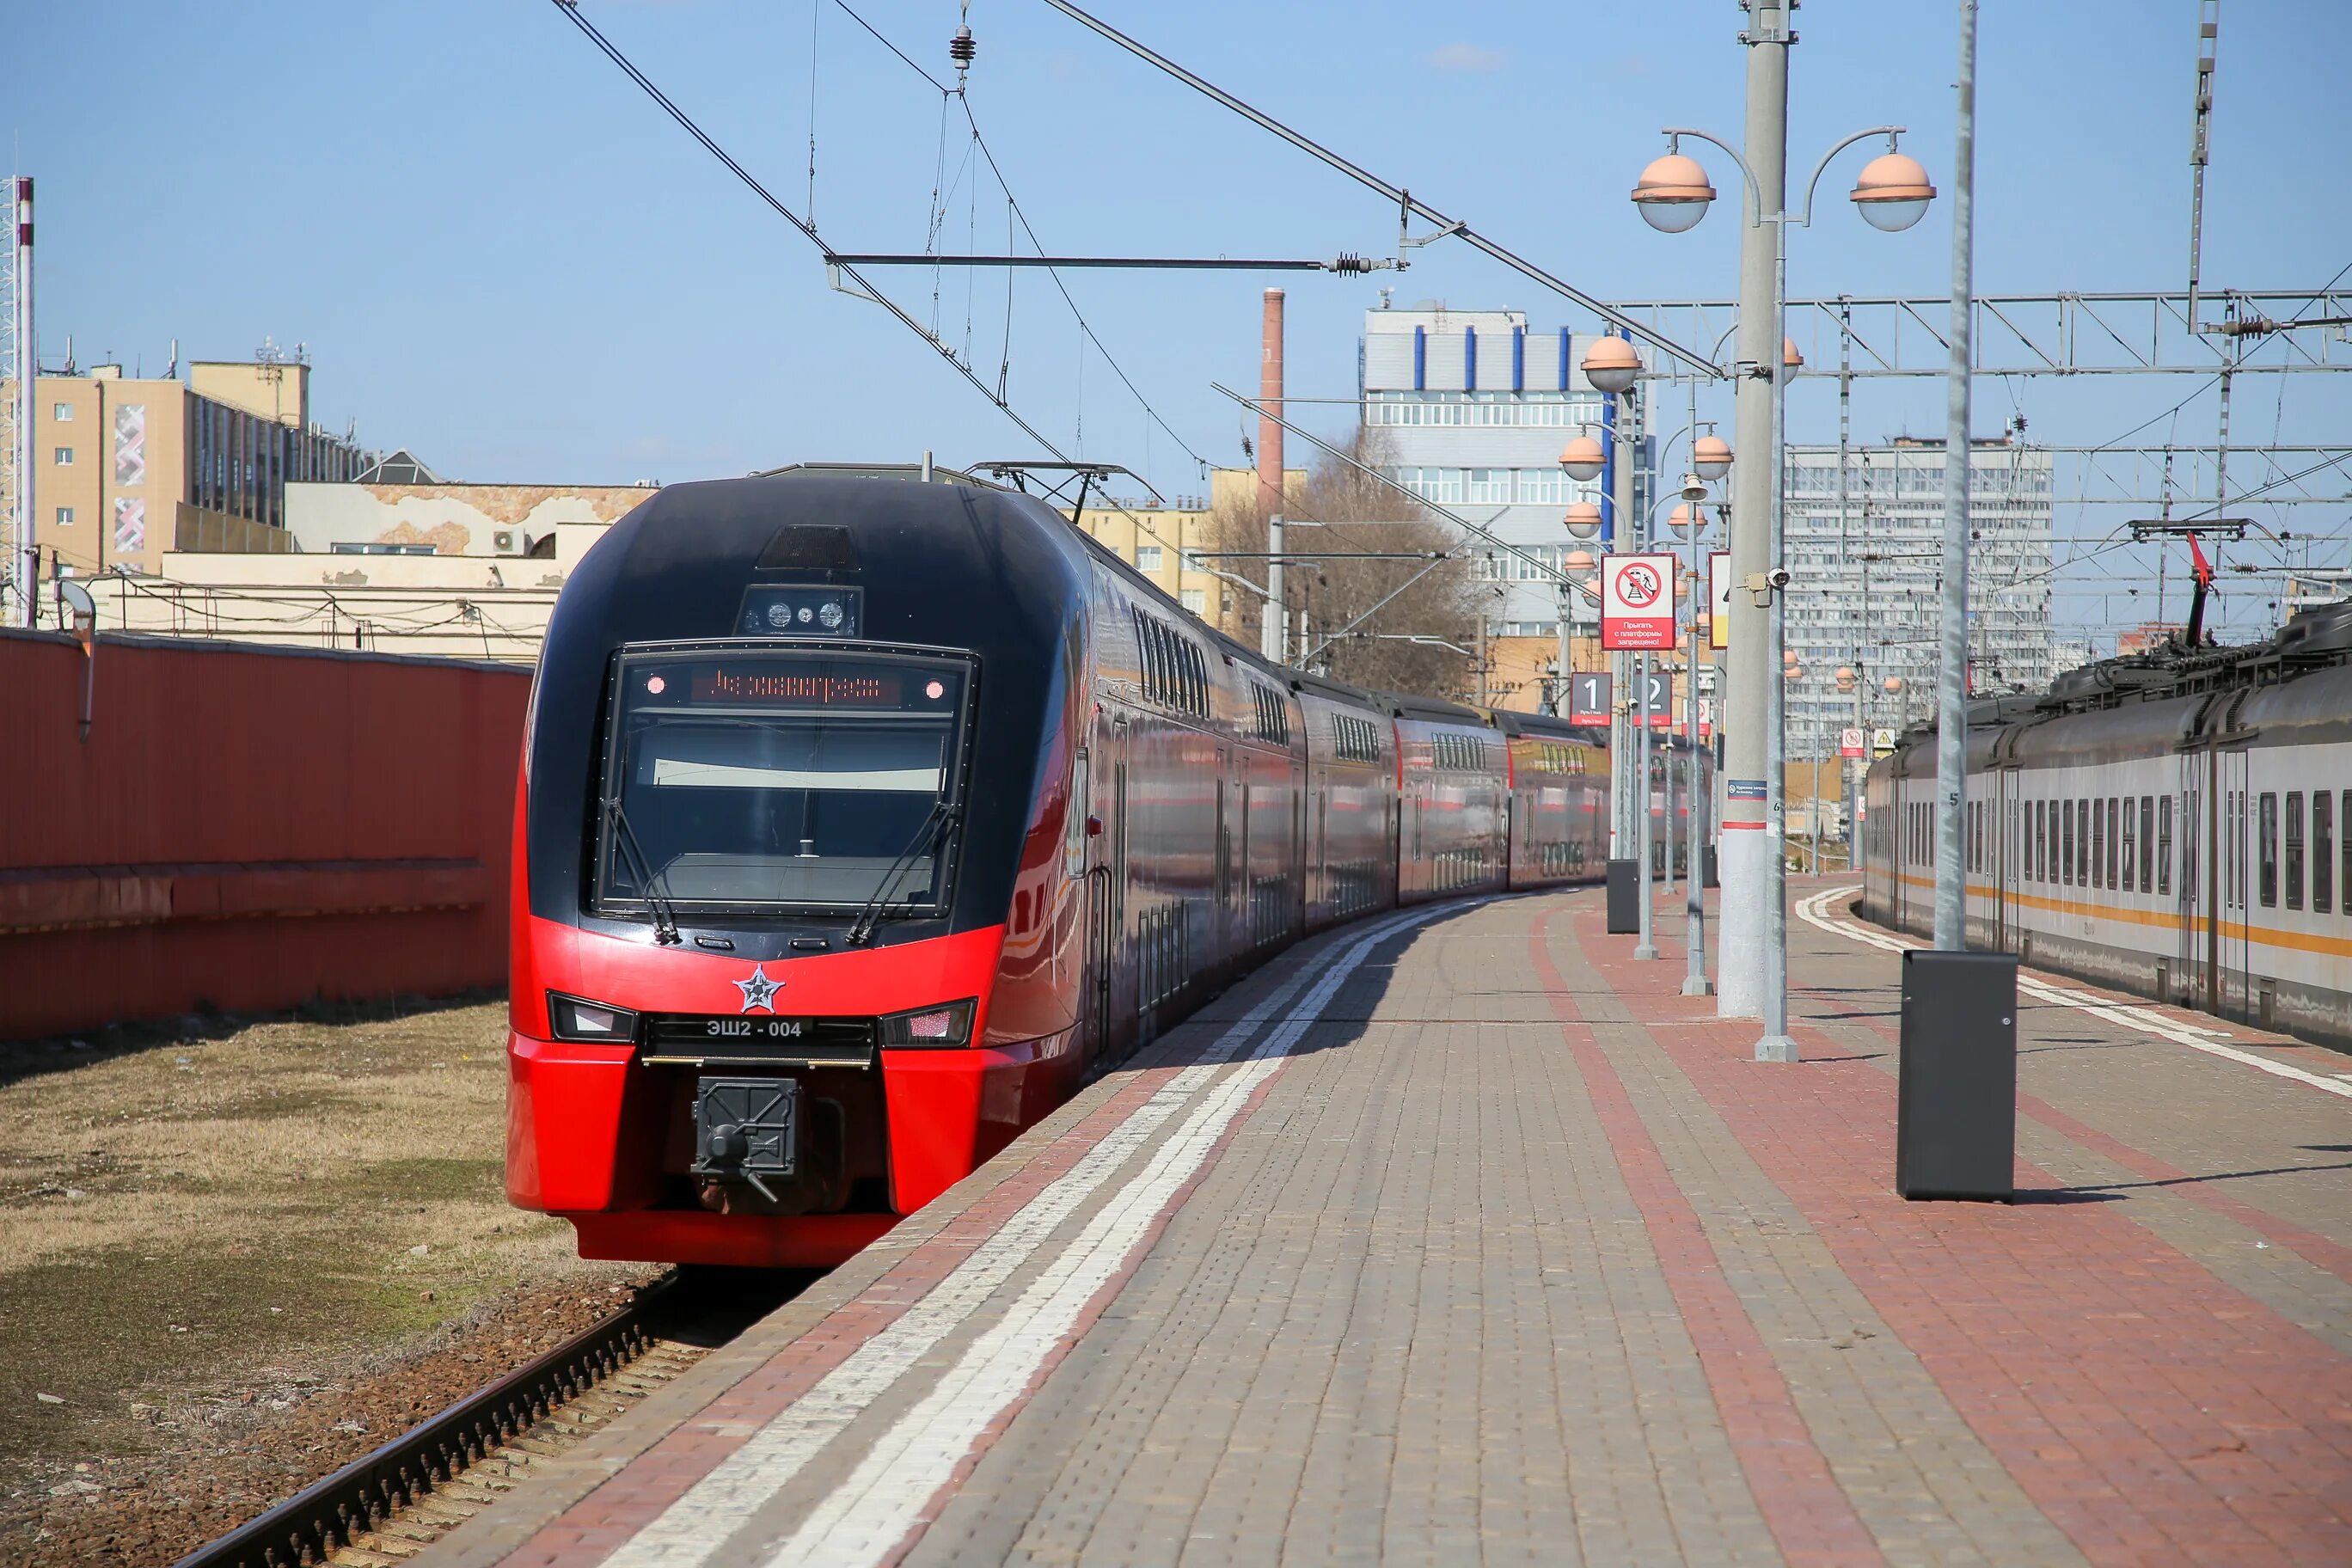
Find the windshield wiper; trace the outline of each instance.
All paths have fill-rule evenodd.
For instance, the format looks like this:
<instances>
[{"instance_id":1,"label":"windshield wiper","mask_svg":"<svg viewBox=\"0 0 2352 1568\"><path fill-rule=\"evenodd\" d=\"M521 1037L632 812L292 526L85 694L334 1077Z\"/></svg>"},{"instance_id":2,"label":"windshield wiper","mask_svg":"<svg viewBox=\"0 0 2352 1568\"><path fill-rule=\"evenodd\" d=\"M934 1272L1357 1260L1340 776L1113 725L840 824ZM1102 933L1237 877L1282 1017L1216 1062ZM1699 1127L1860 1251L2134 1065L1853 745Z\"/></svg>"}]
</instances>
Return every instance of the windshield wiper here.
<instances>
[{"instance_id":1,"label":"windshield wiper","mask_svg":"<svg viewBox=\"0 0 2352 1568\"><path fill-rule=\"evenodd\" d=\"M659 886L666 880L662 875L655 873L628 820L620 799L616 796L604 800L608 820L614 832L616 847L625 850L633 864L655 925L657 944L675 945L682 941L672 905Z\"/></svg>"},{"instance_id":2,"label":"windshield wiper","mask_svg":"<svg viewBox=\"0 0 2352 1568\"><path fill-rule=\"evenodd\" d=\"M845 945L860 945L872 939L886 898L919 852L932 843L940 830L954 820L961 810L943 799L937 802L917 831L886 871L845 938Z\"/></svg>"}]
</instances>

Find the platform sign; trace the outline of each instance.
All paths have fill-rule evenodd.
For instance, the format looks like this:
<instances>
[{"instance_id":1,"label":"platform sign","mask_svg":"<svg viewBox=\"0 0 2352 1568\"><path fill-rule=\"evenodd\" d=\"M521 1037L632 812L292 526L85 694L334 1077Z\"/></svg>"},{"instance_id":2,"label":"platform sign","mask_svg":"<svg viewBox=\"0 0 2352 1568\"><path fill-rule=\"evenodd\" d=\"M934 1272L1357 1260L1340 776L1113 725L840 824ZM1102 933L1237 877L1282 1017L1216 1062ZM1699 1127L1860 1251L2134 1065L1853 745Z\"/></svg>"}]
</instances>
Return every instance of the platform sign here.
<instances>
[{"instance_id":1,"label":"platform sign","mask_svg":"<svg viewBox=\"0 0 2352 1568\"><path fill-rule=\"evenodd\" d=\"M1891 727L1881 727L1871 730L1871 744L1874 756L1890 755L1895 747L1896 731Z\"/></svg>"},{"instance_id":2,"label":"platform sign","mask_svg":"<svg viewBox=\"0 0 2352 1568\"><path fill-rule=\"evenodd\" d=\"M1730 629L1732 579L1730 554L1728 551L1713 551L1709 557L1709 646L1716 650L1728 649L1730 644Z\"/></svg>"},{"instance_id":3,"label":"platform sign","mask_svg":"<svg viewBox=\"0 0 2352 1568\"><path fill-rule=\"evenodd\" d=\"M1579 672L1570 675L1568 721L1570 724L1605 726L1612 721L1613 676L1605 672Z\"/></svg>"},{"instance_id":4,"label":"platform sign","mask_svg":"<svg viewBox=\"0 0 2352 1568\"><path fill-rule=\"evenodd\" d=\"M1642 721L1654 728L1666 728L1672 726L1672 678L1667 672L1653 671L1649 674L1642 702Z\"/></svg>"},{"instance_id":5,"label":"platform sign","mask_svg":"<svg viewBox=\"0 0 2352 1568\"><path fill-rule=\"evenodd\" d=\"M1675 557L1664 553L1611 553L1602 560L1601 635L1603 649L1614 651L1666 650L1675 647Z\"/></svg>"},{"instance_id":6,"label":"platform sign","mask_svg":"<svg viewBox=\"0 0 2352 1568\"><path fill-rule=\"evenodd\" d=\"M1864 729L1857 727L1848 727L1841 730L1841 756L1846 758L1861 758L1866 754Z\"/></svg>"}]
</instances>

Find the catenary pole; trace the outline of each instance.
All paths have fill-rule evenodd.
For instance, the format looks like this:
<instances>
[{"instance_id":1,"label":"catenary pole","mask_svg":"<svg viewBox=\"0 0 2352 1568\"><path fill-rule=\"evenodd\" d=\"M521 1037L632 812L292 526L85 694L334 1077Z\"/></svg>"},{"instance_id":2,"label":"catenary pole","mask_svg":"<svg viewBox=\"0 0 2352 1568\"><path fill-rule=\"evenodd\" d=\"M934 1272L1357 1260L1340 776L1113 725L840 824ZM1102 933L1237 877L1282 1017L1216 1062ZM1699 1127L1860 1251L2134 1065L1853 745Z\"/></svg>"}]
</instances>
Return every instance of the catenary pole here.
<instances>
[{"instance_id":1,"label":"catenary pole","mask_svg":"<svg viewBox=\"0 0 2352 1568\"><path fill-rule=\"evenodd\" d=\"M1717 784L1721 837L1716 871L1725 888L1717 925L1716 1018L1760 1018L1764 1014L1764 885L1774 851L1764 803L1768 713L1779 665L1769 646L1771 616L1749 587L1771 567L1771 507L1780 468L1773 458L1773 370L1780 358L1780 338L1773 328L1773 219L1788 196L1788 10L1780 0L1758 0L1748 19L1748 113L1743 156L1755 184L1750 212L1740 229L1740 293L1734 448L1746 456L1731 467L1731 642L1724 660L1729 682L1716 720L1724 735L1724 768Z\"/></svg>"},{"instance_id":2,"label":"catenary pole","mask_svg":"<svg viewBox=\"0 0 2352 1568\"><path fill-rule=\"evenodd\" d=\"M1735 450L1729 550L1732 582L1727 684L1718 718L1726 746L1719 800L1721 908L1718 926L1717 1015L1724 1017L1759 1017L1764 1014L1767 882L1777 847L1766 807L1769 720L1780 661L1770 645L1772 615L1753 587L1771 567L1770 516L1780 479L1774 417L1781 335L1778 326L1775 260L1779 217L1785 205L1789 14L1782 0L1754 0L1742 37L1748 47L1744 158L1755 186L1741 235Z\"/></svg>"},{"instance_id":3,"label":"catenary pole","mask_svg":"<svg viewBox=\"0 0 2352 1568\"><path fill-rule=\"evenodd\" d=\"M1963 835L1966 804L1968 645L1967 634L1970 459L1972 216L1977 0L1960 0L1958 90L1958 132L1952 189L1953 230L1950 342L1952 350L1944 470L1940 653L1937 706L1934 944L1940 951L1964 951L1967 945Z\"/></svg>"},{"instance_id":4,"label":"catenary pole","mask_svg":"<svg viewBox=\"0 0 2352 1568\"><path fill-rule=\"evenodd\" d=\"M1785 652L1785 588L1773 586L1767 596L1763 727L1766 740L1765 828L1758 837L1766 846L1763 866L1762 1030L1753 1052L1757 1061L1794 1062L1800 1058L1788 1027L1787 963L1787 860L1786 812L1787 750ZM1784 559L1788 448L1786 439L1787 383L1792 374L1786 352L1786 258L1788 217L1784 192L1772 226L1775 245L1769 370L1772 390L1769 472L1771 476L1768 570L1777 572Z\"/></svg>"},{"instance_id":5,"label":"catenary pole","mask_svg":"<svg viewBox=\"0 0 2352 1568\"><path fill-rule=\"evenodd\" d=\"M1698 610L1707 593L1704 563L1705 501L1695 499L1688 503L1690 561L1690 625L1685 679L1685 737L1688 778L1685 872L1686 971L1680 993L1687 996L1704 996L1714 991L1706 973L1704 907L1705 817L1702 791L1700 700L1701 637ZM1689 416L1693 435L1693 471L1696 472L1697 395L1695 381L1689 387Z\"/></svg>"},{"instance_id":6,"label":"catenary pole","mask_svg":"<svg viewBox=\"0 0 2352 1568\"><path fill-rule=\"evenodd\" d=\"M21 174L13 178L9 242L15 247L14 337L16 398L14 521L7 575L18 589L11 611L28 627L36 623L38 564L35 516L35 414L38 369L34 321L34 180Z\"/></svg>"}]
</instances>

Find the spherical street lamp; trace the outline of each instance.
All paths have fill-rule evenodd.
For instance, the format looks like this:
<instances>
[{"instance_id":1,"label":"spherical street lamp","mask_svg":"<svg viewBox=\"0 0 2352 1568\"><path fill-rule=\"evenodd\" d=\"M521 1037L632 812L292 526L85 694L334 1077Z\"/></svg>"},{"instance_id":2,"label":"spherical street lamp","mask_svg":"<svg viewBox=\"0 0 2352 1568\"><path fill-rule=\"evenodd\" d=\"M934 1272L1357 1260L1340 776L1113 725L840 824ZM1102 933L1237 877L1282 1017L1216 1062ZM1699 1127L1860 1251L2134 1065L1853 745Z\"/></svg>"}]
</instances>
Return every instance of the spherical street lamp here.
<instances>
[{"instance_id":1,"label":"spherical street lamp","mask_svg":"<svg viewBox=\"0 0 2352 1568\"><path fill-rule=\"evenodd\" d=\"M1706 525L1702 508L1686 503L1675 506L1668 517L1669 526L1677 532L1686 533L1695 527L1703 529Z\"/></svg>"},{"instance_id":2,"label":"spherical street lamp","mask_svg":"<svg viewBox=\"0 0 2352 1568\"><path fill-rule=\"evenodd\" d=\"M1792 663L1786 666L1784 669L1784 675L1787 679L1792 682L1801 679L1803 674L1803 668L1801 664Z\"/></svg>"},{"instance_id":3,"label":"spherical street lamp","mask_svg":"<svg viewBox=\"0 0 2352 1568\"><path fill-rule=\"evenodd\" d=\"M1643 362L1630 342L1612 336L1602 336L1595 340L1581 361L1581 368L1589 383L1597 390L1605 394L1621 394L1631 389L1641 374Z\"/></svg>"},{"instance_id":4,"label":"spherical street lamp","mask_svg":"<svg viewBox=\"0 0 2352 1568\"><path fill-rule=\"evenodd\" d=\"M1574 538L1588 539L1597 536L1602 528L1601 510L1596 502L1575 502L1567 508L1562 520L1567 531Z\"/></svg>"},{"instance_id":5,"label":"spherical street lamp","mask_svg":"<svg viewBox=\"0 0 2352 1568\"><path fill-rule=\"evenodd\" d=\"M1904 681L1899 678L1889 677L1883 683L1883 689L1889 695L1900 694L1904 688Z\"/></svg>"},{"instance_id":6,"label":"spherical street lamp","mask_svg":"<svg viewBox=\"0 0 2352 1568\"><path fill-rule=\"evenodd\" d=\"M1600 441L1589 436L1579 436L1569 441L1559 458L1559 466L1573 479L1580 481L1588 481L1595 479L1601 473L1606 462L1606 453Z\"/></svg>"},{"instance_id":7,"label":"spherical street lamp","mask_svg":"<svg viewBox=\"0 0 2352 1568\"><path fill-rule=\"evenodd\" d=\"M1891 150L1864 166L1850 196L1865 221L1884 232L1898 232L1915 226L1937 194L1921 164L1907 155Z\"/></svg>"},{"instance_id":8,"label":"spherical street lamp","mask_svg":"<svg viewBox=\"0 0 2352 1568\"><path fill-rule=\"evenodd\" d=\"M1801 368L1805 362L1801 351L1791 339L1784 337L1783 351L1783 364L1786 369L1793 370Z\"/></svg>"},{"instance_id":9,"label":"spherical street lamp","mask_svg":"<svg viewBox=\"0 0 2352 1568\"><path fill-rule=\"evenodd\" d=\"M1698 438L1694 447L1694 467L1701 478L1710 479L1719 479L1727 473L1733 460L1733 454L1729 444L1718 437L1708 435Z\"/></svg>"},{"instance_id":10,"label":"spherical street lamp","mask_svg":"<svg viewBox=\"0 0 2352 1568\"><path fill-rule=\"evenodd\" d=\"M1855 682L1856 673L1853 668L1841 666L1834 672L1834 679L1841 689L1851 689Z\"/></svg>"},{"instance_id":11,"label":"spherical street lamp","mask_svg":"<svg viewBox=\"0 0 2352 1568\"><path fill-rule=\"evenodd\" d=\"M1663 233L1682 233L1696 226L1705 216L1717 194L1698 162L1674 151L1650 163L1643 171L1631 196L1645 221Z\"/></svg>"},{"instance_id":12,"label":"spherical street lamp","mask_svg":"<svg viewBox=\"0 0 2352 1568\"><path fill-rule=\"evenodd\" d=\"M1571 552L1565 557L1564 565L1570 572L1591 573L1597 564L1596 558L1591 552L1580 549Z\"/></svg>"}]
</instances>

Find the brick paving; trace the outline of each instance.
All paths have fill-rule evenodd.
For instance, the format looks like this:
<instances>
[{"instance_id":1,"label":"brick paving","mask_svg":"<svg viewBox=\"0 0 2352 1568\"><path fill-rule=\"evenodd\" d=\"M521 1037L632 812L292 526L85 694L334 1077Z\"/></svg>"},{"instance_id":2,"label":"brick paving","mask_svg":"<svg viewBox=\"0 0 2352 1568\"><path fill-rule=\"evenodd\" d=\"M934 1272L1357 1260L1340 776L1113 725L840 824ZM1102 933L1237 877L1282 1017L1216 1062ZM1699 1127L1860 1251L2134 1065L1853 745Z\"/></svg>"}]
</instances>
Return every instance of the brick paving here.
<instances>
[{"instance_id":1,"label":"brick paving","mask_svg":"<svg viewBox=\"0 0 2352 1568\"><path fill-rule=\"evenodd\" d=\"M1906 1204L1893 1194L1896 957L1792 919L1792 1066L1748 1060L1755 1029L1681 995L1680 909L1660 922L1662 962L1636 963L1586 892L1514 900L1328 936L1276 963L1074 1101L930 1209L419 1561L436 1563L2345 1563L2352 1550L2352 1101L2051 1002L2022 1009L2017 1205ZM2233 1045L2327 1073L2345 1059L2232 1027Z\"/></svg>"}]
</instances>

